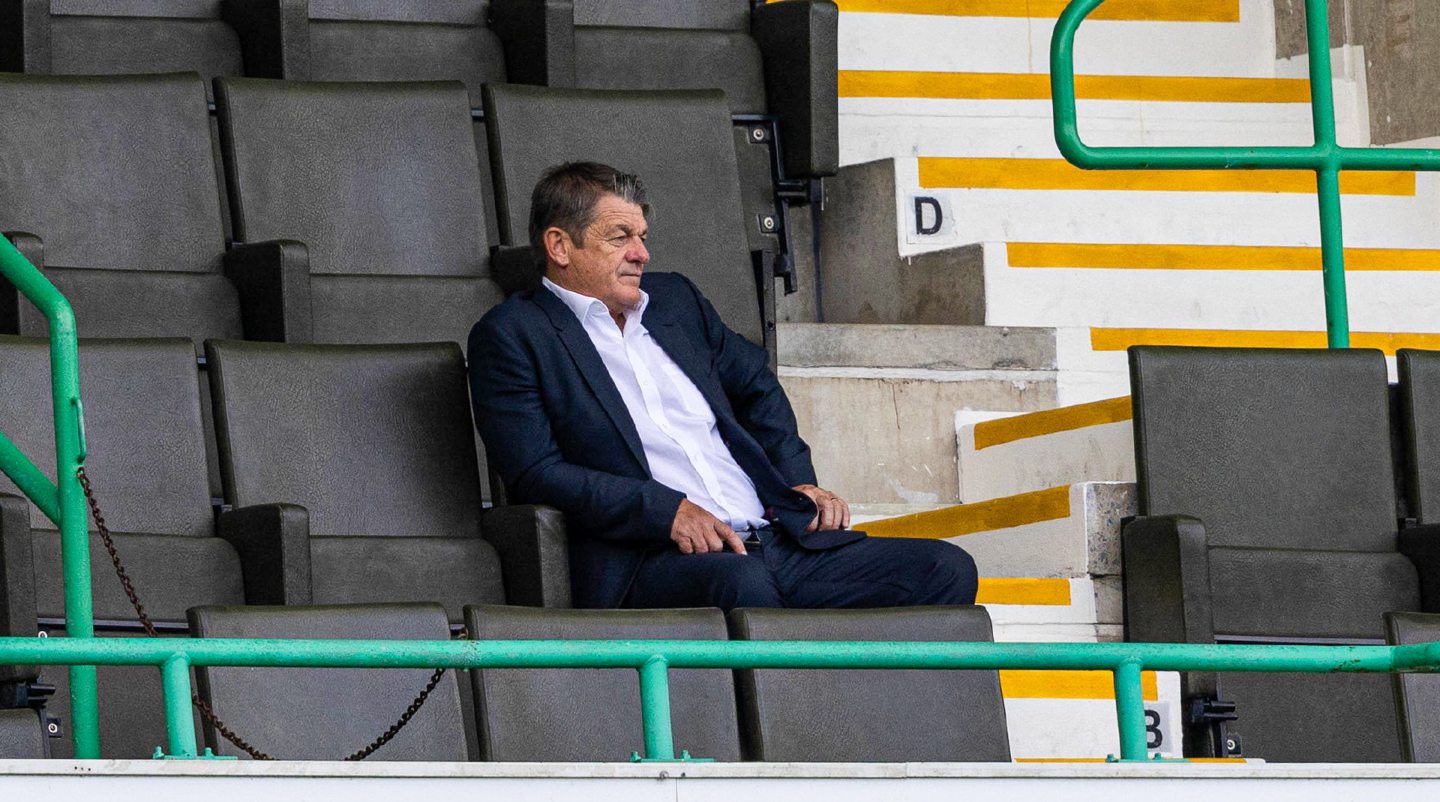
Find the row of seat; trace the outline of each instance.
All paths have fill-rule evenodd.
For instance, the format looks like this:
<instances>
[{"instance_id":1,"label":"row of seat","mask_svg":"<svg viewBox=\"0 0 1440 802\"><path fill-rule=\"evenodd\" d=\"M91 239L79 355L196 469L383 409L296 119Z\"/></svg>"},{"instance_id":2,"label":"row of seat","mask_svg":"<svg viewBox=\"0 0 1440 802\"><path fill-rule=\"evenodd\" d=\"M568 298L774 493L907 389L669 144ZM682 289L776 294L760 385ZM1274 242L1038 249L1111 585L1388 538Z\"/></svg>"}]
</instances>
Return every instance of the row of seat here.
<instances>
[{"instance_id":1,"label":"row of seat","mask_svg":"<svg viewBox=\"0 0 1440 802\"><path fill-rule=\"evenodd\" d=\"M1440 403L1440 352L1402 351L1398 355L1400 384L1389 390L1385 358L1377 351L1341 351L1138 347L1130 350L1139 512L1122 530L1126 638L1144 642L1374 644L1402 638L1404 627L1386 626L1386 614L1440 613ZM1219 675L1191 672L1183 687L1189 703L1186 753L1204 755L1228 754L1236 743L1245 755L1278 761L1386 761L1440 758L1440 729L1408 716L1400 727L1393 684L1382 675ZM1434 704L1440 704L1440 688L1427 679ZM1392 406L1400 424L1392 445Z\"/></svg>"},{"instance_id":2,"label":"row of seat","mask_svg":"<svg viewBox=\"0 0 1440 802\"><path fill-rule=\"evenodd\" d=\"M0 0L0 70L53 75L135 74L192 71L206 77L251 77L322 81L457 80L466 83L477 107L482 85L507 82L584 89L722 89L736 115L774 115L786 133L785 171L796 178L833 175L838 165L836 62L838 8L829 0L692 0L660 3L645 0L175 0Z\"/></svg>"},{"instance_id":3,"label":"row of seat","mask_svg":"<svg viewBox=\"0 0 1440 802\"><path fill-rule=\"evenodd\" d=\"M471 324L509 291L535 285L539 277L526 243L530 191L543 169L563 161L592 158L643 175L655 210L652 267L685 272L700 285L735 330L773 348L774 298L768 263L749 249L740 186L723 94L714 91L632 93L497 85L484 87L488 160L476 150L466 89L459 83L317 83L221 78L216 85L218 144L213 140L200 78L192 73L161 76L55 77L0 75L0 230L66 294L75 308L81 336L227 338L296 342L464 342ZM0 332L43 336L46 322L7 282L0 282ZM488 200L486 171L494 171L494 201ZM510 246L492 261L489 251L500 242ZM227 220L234 239L226 249Z\"/></svg>"},{"instance_id":4,"label":"row of seat","mask_svg":"<svg viewBox=\"0 0 1440 802\"><path fill-rule=\"evenodd\" d=\"M725 761L1008 761L1010 756L1003 700L996 671L675 669L668 676L675 746L697 756ZM447 673L400 734L373 754L376 760L622 761L643 748L637 675L632 669L481 669ZM470 638L477 640L822 640L991 641L990 619L982 607L945 607L836 611L738 609L727 618L717 609L651 610L563 610L498 606L466 606L463 614ZM195 671L199 696L228 729L262 752L281 759L338 759L359 749L388 728L429 679L429 670L203 668ZM209 606L188 611L193 635L211 638L339 638L444 640L450 635L446 611L435 604L309 606ZM4 734L36 729L33 714L22 729L23 714L0 718L0 757L40 757L34 738L6 740ZM219 755L248 756L204 721L204 743ZM138 750L163 744L163 729L127 733Z\"/></svg>"}]
</instances>

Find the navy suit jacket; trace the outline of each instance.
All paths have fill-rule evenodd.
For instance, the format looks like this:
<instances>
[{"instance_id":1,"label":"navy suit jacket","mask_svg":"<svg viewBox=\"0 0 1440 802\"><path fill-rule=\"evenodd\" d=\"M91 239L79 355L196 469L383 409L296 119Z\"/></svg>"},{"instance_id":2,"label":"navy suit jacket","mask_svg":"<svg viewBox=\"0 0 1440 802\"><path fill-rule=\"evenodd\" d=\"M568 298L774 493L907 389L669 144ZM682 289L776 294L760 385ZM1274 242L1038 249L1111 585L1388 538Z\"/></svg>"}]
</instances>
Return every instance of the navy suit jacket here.
<instances>
[{"instance_id":1,"label":"navy suit jacket","mask_svg":"<svg viewBox=\"0 0 1440 802\"><path fill-rule=\"evenodd\" d=\"M467 350L475 418L491 466L500 473L513 502L553 505L567 515L573 600L580 607L619 607L647 550L672 547L670 528L684 494L653 479L634 423L594 344L573 312L551 292L542 288L514 295L485 315L471 331ZM642 322L658 344L696 385L714 412L720 434L739 465L753 481L772 525L809 549L828 549L864 537L862 533L844 530L804 533L816 514L814 503L791 487L816 482L809 448L798 434L793 411L768 363L767 352L726 327L710 304L687 278L674 273L645 273L641 287L651 296Z\"/></svg>"}]
</instances>

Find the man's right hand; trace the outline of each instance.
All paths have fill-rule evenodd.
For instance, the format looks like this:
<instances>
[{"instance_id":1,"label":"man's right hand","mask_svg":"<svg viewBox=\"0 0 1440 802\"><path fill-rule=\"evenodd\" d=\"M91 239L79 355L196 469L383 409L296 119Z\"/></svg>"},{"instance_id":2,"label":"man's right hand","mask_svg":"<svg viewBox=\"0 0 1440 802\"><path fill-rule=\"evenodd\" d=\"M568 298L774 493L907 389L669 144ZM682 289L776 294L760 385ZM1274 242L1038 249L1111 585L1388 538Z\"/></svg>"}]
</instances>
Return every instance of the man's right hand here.
<instances>
[{"instance_id":1,"label":"man's right hand","mask_svg":"<svg viewBox=\"0 0 1440 802\"><path fill-rule=\"evenodd\" d=\"M682 499L671 528L671 537L682 554L699 554L724 551L726 547L738 554L746 554L742 539L727 525L702 508L687 499Z\"/></svg>"}]
</instances>

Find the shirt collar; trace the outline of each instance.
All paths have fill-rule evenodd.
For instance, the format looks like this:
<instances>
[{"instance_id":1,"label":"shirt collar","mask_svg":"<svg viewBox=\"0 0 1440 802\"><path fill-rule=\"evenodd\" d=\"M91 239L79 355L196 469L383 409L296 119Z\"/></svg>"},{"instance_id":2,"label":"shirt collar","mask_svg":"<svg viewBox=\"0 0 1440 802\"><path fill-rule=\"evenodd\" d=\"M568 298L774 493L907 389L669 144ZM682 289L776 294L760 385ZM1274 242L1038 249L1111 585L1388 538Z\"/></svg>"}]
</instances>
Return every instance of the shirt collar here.
<instances>
[{"instance_id":1,"label":"shirt collar","mask_svg":"<svg viewBox=\"0 0 1440 802\"><path fill-rule=\"evenodd\" d=\"M583 324L589 315L600 315L608 319L609 313L603 302L598 299L571 291L558 285L547 277L542 277L542 285L559 298ZM625 312L626 322L639 322L648 304L649 294L641 290L641 302L635 307Z\"/></svg>"}]
</instances>

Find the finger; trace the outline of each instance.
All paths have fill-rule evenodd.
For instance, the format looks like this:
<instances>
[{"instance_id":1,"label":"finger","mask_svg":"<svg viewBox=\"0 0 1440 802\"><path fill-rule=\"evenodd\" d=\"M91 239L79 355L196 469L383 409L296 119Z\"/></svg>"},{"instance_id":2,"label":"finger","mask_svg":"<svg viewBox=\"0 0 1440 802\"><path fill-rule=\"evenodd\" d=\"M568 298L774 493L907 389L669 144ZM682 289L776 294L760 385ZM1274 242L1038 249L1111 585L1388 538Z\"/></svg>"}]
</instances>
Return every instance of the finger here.
<instances>
[{"instance_id":1,"label":"finger","mask_svg":"<svg viewBox=\"0 0 1440 802\"><path fill-rule=\"evenodd\" d=\"M824 530L829 530L835 528L836 518L834 505L832 500L827 498L819 505L818 524L819 529Z\"/></svg>"},{"instance_id":2,"label":"finger","mask_svg":"<svg viewBox=\"0 0 1440 802\"><path fill-rule=\"evenodd\" d=\"M676 539L677 546L680 552L687 555L692 554L694 550L692 545L688 537L682 535Z\"/></svg>"},{"instance_id":3,"label":"finger","mask_svg":"<svg viewBox=\"0 0 1440 802\"><path fill-rule=\"evenodd\" d=\"M841 519L840 528L849 528L851 521L851 513L848 503L837 497L837 502L839 503L841 510Z\"/></svg>"},{"instance_id":4,"label":"finger","mask_svg":"<svg viewBox=\"0 0 1440 802\"><path fill-rule=\"evenodd\" d=\"M717 531L724 542L733 552L743 555L747 553L742 540L737 533L727 526L717 527Z\"/></svg>"},{"instance_id":5,"label":"finger","mask_svg":"<svg viewBox=\"0 0 1440 802\"><path fill-rule=\"evenodd\" d=\"M809 533L817 531L819 524L820 519L817 513L817 515L808 525L805 530L806 533Z\"/></svg>"},{"instance_id":6,"label":"finger","mask_svg":"<svg viewBox=\"0 0 1440 802\"><path fill-rule=\"evenodd\" d=\"M703 536L710 552L718 553L724 551L724 541L718 531L718 525L715 529L705 532Z\"/></svg>"}]
</instances>

